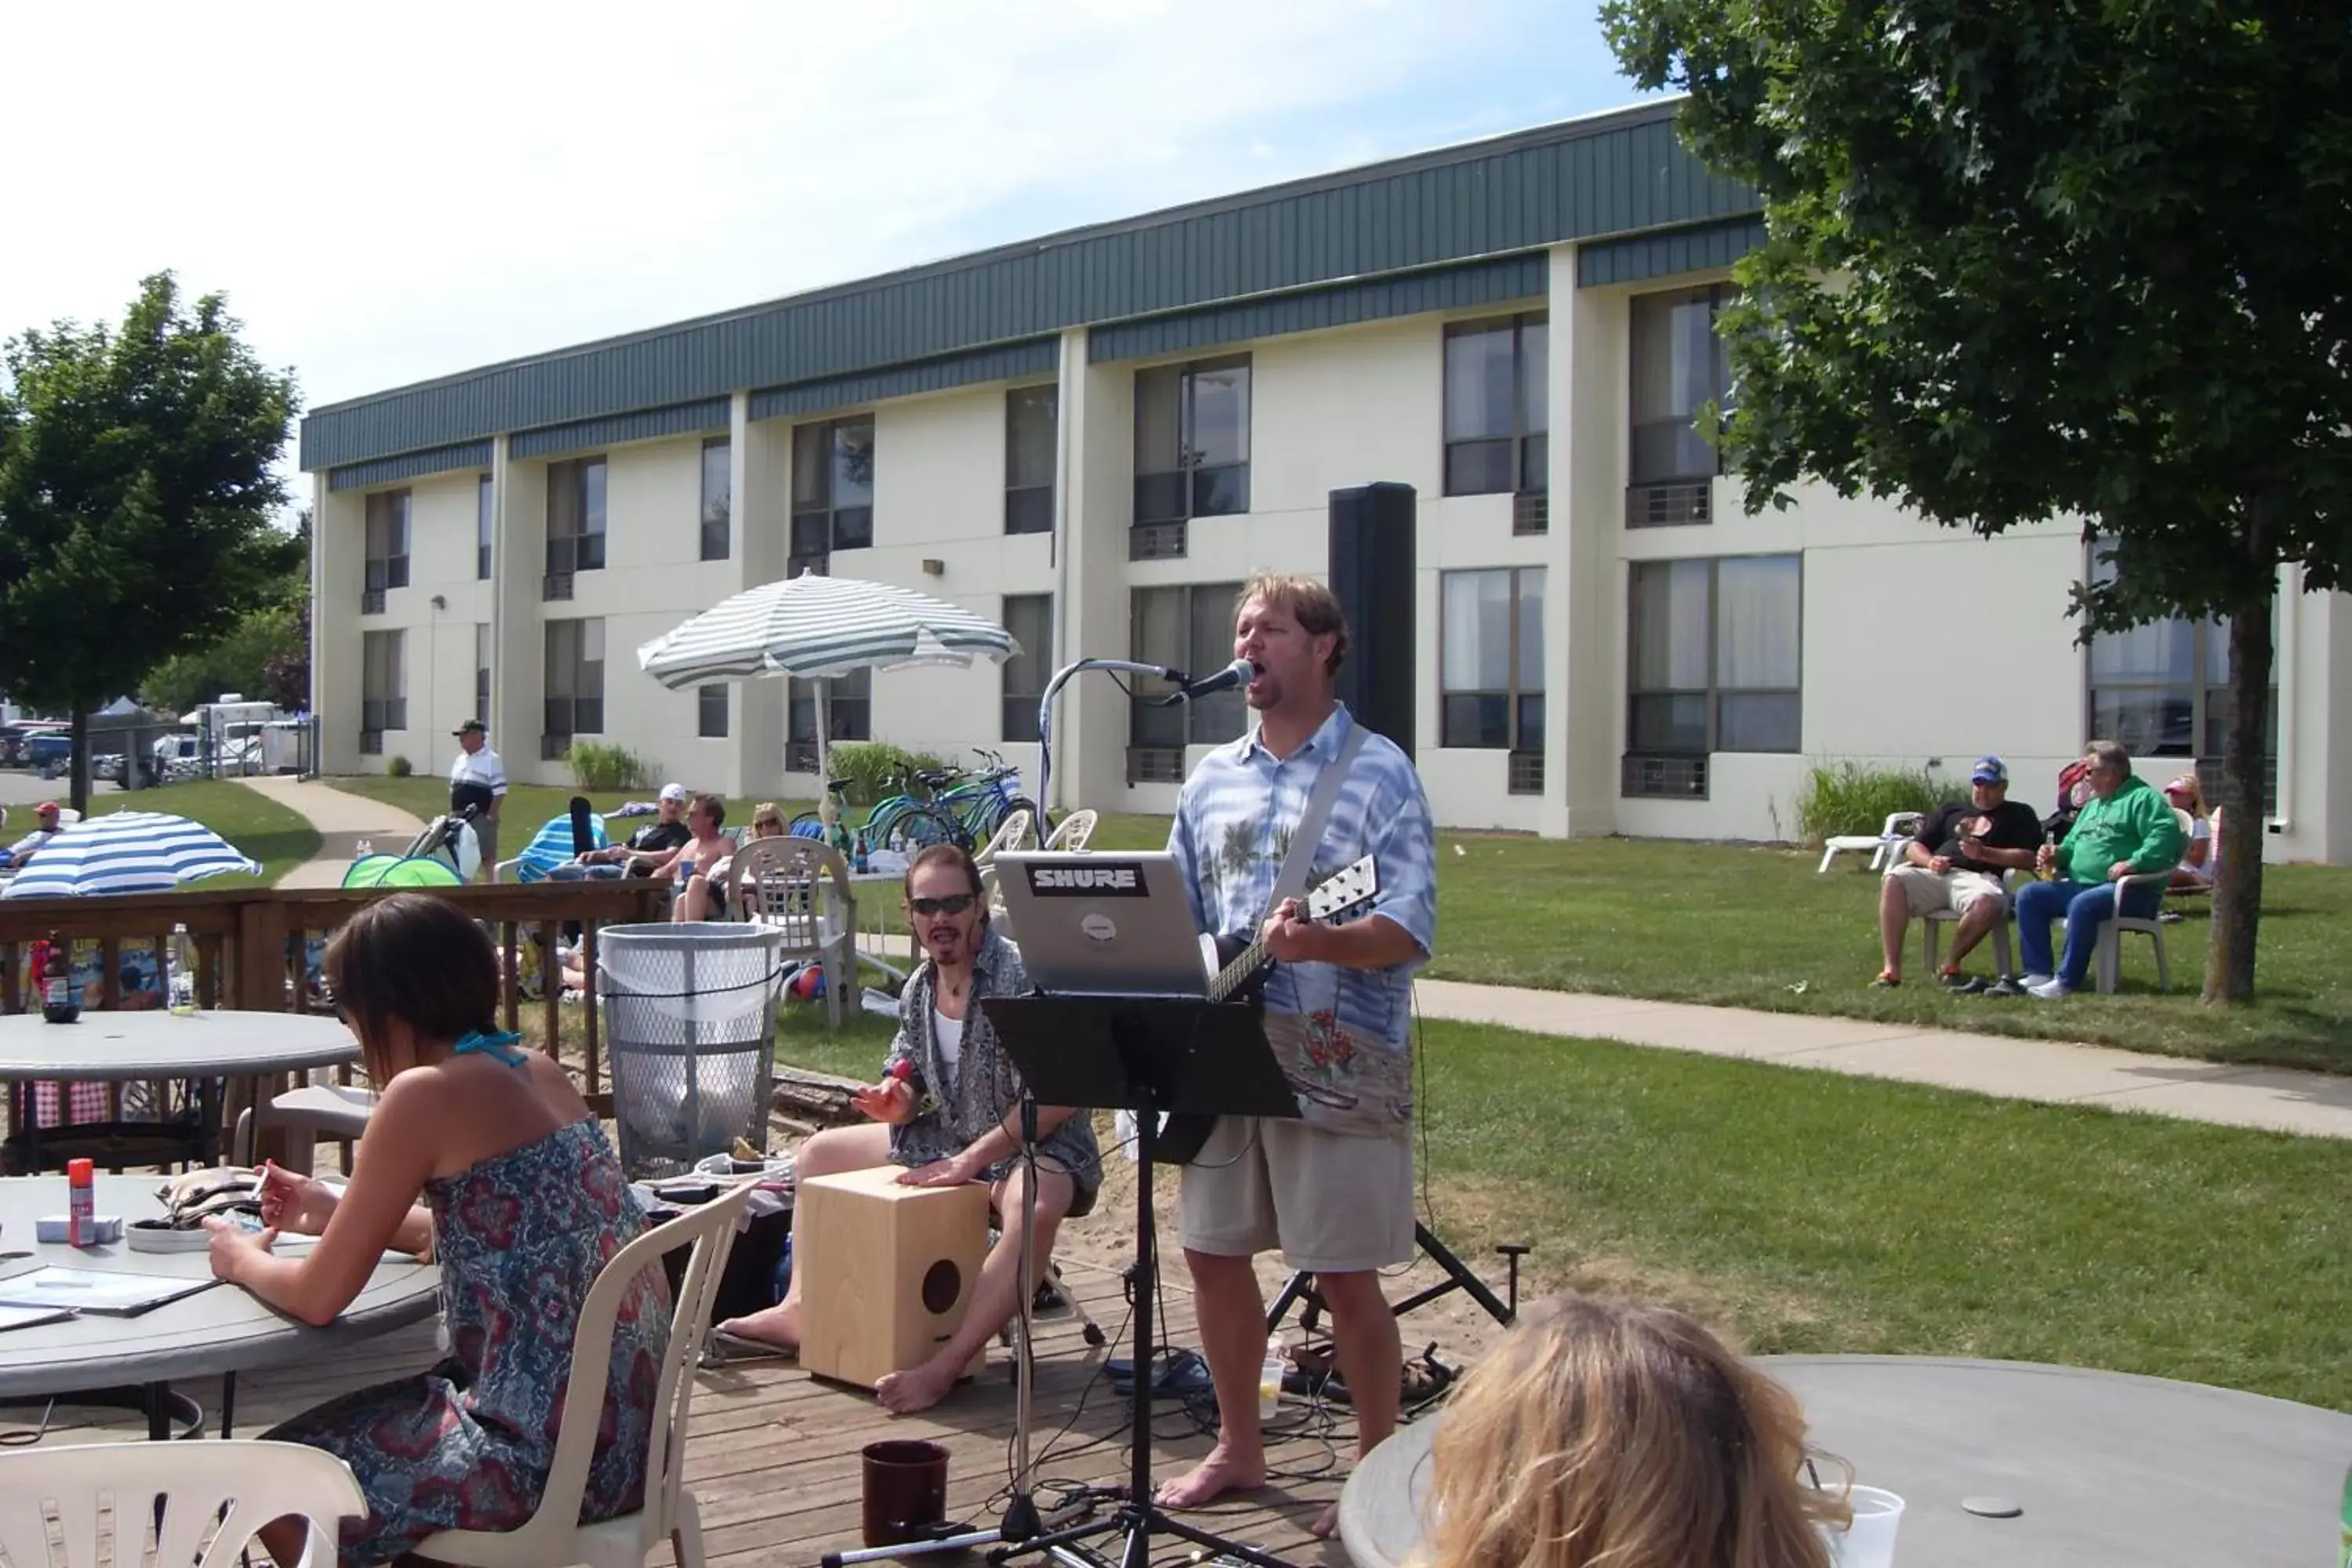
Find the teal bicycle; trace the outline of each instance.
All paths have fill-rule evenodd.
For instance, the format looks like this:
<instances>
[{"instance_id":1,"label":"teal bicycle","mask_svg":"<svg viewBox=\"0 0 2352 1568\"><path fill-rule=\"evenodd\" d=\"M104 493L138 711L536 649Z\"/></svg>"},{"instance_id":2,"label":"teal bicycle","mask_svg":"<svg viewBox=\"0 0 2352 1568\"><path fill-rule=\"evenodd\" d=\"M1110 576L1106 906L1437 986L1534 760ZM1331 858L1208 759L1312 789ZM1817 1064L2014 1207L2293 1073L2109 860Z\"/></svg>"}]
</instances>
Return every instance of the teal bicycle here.
<instances>
[{"instance_id":1,"label":"teal bicycle","mask_svg":"<svg viewBox=\"0 0 2352 1568\"><path fill-rule=\"evenodd\" d=\"M894 791L871 806L861 823L846 804L852 780L828 779L825 788L834 796L836 819L845 834L863 837L868 847L908 852L937 843L959 841L959 829L953 816L934 809L932 795L964 776L958 770L920 770L895 774L886 782ZM794 816L787 828L792 836L822 839L826 836L822 813L810 809ZM927 793L919 795L912 792L918 784Z\"/></svg>"}]
</instances>

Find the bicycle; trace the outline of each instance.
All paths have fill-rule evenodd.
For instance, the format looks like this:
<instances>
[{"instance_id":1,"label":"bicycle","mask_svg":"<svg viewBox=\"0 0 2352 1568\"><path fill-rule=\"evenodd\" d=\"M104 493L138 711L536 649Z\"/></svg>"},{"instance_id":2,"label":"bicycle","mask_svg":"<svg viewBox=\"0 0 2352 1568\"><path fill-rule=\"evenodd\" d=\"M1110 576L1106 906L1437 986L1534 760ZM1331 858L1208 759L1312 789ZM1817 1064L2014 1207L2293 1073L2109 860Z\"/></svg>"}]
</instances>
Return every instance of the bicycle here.
<instances>
[{"instance_id":1,"label":"bicycle","mask_svg":"<svg viewBox=\"0 0 2352 1568\"><path fill-rule=\"evenodd\" d=\"M863 837L869 847L909 851L956 837L952 817L934 810L931 795L918 796L910 789L918 783L932 793L963 776L956 769L897 772L884 781L893 792L875 803L861 823L849 813L846 797L852 780L829 779L824 788L835 796L835 815L845 834ZM787 826L791 836L822 839L827 836L821 812L811 810L797 814Z\"/></svg>"},{"instance_id":2,"label":"bicycle","mask_svg":"<svg viewBox=\"0 0 2352 1568\"><path fill-rule=\"evenodd\" d=\"M985 765L982 774L932 800L933 812L948 814L954 823L957 838L968 850L990 839L1011 816L1025 810L1034 824L1040 816L1034 804L1019 793L1019 771L992 749L975 748L975 754Z\"/></svg>"}]
</instances>

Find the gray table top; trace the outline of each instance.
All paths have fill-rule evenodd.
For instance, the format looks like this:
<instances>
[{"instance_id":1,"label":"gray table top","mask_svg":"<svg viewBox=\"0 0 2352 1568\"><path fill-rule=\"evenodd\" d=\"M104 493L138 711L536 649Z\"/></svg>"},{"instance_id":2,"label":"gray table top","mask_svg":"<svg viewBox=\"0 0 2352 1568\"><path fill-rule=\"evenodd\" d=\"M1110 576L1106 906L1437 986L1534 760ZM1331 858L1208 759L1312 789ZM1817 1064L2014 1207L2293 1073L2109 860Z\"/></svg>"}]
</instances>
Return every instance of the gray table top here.
<instances>
[{"instance_id":1,"label":"gray table top","mask_svg":"<svg viewBox=\"0 0 2352 1568\"><path fill-rule=\"evenodd\" d=\"M11 1400L152 1382L168 1382L273 1365L330 1363L340 1348L429 1316L437 1309L437 1268L390 1253L336 1323L317 1329L281 1314L239 1287L221 1283L131 1318L89 1316L0 1332L0 1399ZM80 1249L35 1241L37 1218L65 1213L68 1194L63 1176L0 1179L0 1248L35 1253L39 1261L80 1268L194 1279L211 1278L209 1257L204 1250L161 1254L132 1251L126 1244ZM97 1211L129 1220L162 1215L161 1176L101 1176L98 1178Z\"/></svg>"},{"instance_id":2,"label":"gray table top","mask_svg":"<svg viewBox=\"0 0 2352 1568\"><path fill-rule=\"evenodd\" d=\"M0 1081L40 1079L134 1080L272 1074L358 1061L361 1051L352 1034L340 1020L315 1015L217 1010L180 1016L161 1009L139 1011L89 1011L71 1025L48 1025L37 1012L0 1016Z\"/></svg>"},{"instance_id":3,"label":"gray table top","mask_svg":"<svg viewBox=\"0 0 2352 1568\"><path fill-rule=\"evenodd\" d=\"M1898 1568L2074 1568L2128 1563L2138 1568L2299 1568L2334 1551L2344 1466L2352 1454L2352 1415L2209 1385L2058 1366L1956 1359L1824 1356L1759 1358L1759 1364L1800 1396L1816 1446L1852 1463L1856 1481L1893 1490L1906 1501L1895 1547ZM1341 1532L1355 1568L1398 1568L1418 1542L1433 1435L1441 1415L1405 1426L1359 1466L1342 1491ZM1978 1498L2001 1498L2022 1510L2014 1519L1980 1518L1961 1506Z\"/></svg>"}]
</instances>

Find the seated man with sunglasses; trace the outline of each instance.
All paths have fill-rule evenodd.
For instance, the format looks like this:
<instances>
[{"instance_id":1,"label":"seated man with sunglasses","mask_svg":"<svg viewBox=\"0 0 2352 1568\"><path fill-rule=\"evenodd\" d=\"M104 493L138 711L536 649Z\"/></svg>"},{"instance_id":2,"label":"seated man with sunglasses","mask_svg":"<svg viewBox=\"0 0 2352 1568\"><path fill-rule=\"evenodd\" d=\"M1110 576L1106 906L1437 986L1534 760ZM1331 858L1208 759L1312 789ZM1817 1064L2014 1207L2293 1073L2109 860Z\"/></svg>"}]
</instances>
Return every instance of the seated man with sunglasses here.
<instances>
[{"instance_id":1,"label":"seated man with sunglasses","mask_svg":"<svg viewBox=\"0 0 2352 1568\"><path fill-rule=\"evenodd\" d=\"M859 1090L852 1101L872 1124L818 1131L795 1154L796 1180L893 1164L908 1167L899 1180L919 1186L988 1182L1002 1234L982 1268L959 1331L923 1365L884 1377L876 1389L881 1403L899 1414L922 1410L944 1396L981 1348L1013 1319L1019 1307L1021 1255L1029 1219L1020 1132L1021 1079L977 1002L988 995L1024 995L1032 989L1014 944L991 930L979 872L968 849L940 844L916 853L905 877L906 907L923 957L902 992L899 1026L879 1085ZM1068 1108L1040 1106L1035 1233L1030 1240L1035 1277L1043 1278L1060 1221L1090 1211L1101 1181L1098 1151L1089 1114ZM803 1276L795 1269L783 1300L772 1308L720 1324L715 1334L722 1350L798 1349Z\"/></svg>"}]
</instances>

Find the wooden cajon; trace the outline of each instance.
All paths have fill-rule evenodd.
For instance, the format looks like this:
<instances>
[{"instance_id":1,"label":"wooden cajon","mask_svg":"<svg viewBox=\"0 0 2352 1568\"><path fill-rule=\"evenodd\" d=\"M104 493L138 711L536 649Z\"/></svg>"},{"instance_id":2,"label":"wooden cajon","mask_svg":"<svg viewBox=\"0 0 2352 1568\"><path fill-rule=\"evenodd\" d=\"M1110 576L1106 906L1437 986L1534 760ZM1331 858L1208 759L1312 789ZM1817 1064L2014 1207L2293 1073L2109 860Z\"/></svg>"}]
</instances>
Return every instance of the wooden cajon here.
<instances>
[{"instance_id":1,"label":"wooden cajon","mask_svg":"<svg viewBox=\"0 0 2352 1568\"><path fill-rule=\"evenodd\" d=\"M798 1213L792 1266L803 1291L799 1365L813 1374L869 1387L892 1372L910 1369L929 1359L961 1326L988 1247L988 1188L977 1183L945 1188L900 1184L896 1164L802 1182L794 1196ZM985 1362L985 1342L968 1373L977 1373Z\"/></svg>"}]
</instances>

